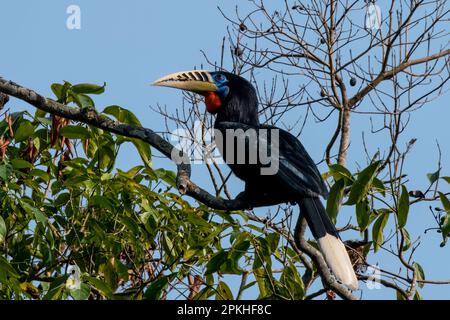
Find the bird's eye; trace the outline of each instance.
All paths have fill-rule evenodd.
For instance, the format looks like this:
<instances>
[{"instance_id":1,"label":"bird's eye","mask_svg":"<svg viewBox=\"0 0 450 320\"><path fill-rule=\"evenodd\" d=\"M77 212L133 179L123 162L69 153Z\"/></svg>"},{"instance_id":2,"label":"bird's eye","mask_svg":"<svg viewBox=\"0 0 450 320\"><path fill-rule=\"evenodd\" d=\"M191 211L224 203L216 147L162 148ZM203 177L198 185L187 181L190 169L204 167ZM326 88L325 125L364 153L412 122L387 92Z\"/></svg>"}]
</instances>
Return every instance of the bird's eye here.
<instances>
[{"instance_id":1,"label":"bird's eye","mask_svg":"<svg viewBox=\"0 0 450 320\"><path fill-rule=\"evenodd\" d=\"M216 80L220 82L224 81L225 80L225 76L224 76L221 74L217 74L216 76Z\"/></svg>"}]
</instances>

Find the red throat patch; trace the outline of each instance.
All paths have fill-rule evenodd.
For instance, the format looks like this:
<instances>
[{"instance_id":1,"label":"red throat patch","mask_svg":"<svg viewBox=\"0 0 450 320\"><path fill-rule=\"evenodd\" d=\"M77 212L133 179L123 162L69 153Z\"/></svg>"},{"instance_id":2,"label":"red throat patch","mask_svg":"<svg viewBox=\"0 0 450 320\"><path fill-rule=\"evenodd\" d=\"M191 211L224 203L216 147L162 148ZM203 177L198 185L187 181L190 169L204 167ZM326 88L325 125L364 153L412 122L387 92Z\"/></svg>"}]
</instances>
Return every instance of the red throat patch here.
<instances>
[{"instance_id":1,"label":"red throat patch","mask_svg":"<svg viewBox=\"0 0 450 320\"><path fill-rule=\"evenodd\" d=\"M206 106L208 112L215 114L218 110L222 105L222 103L220 97L214 92L208 92L204 94L205 98L205 102Z\"/></svg>"}]
</instances>

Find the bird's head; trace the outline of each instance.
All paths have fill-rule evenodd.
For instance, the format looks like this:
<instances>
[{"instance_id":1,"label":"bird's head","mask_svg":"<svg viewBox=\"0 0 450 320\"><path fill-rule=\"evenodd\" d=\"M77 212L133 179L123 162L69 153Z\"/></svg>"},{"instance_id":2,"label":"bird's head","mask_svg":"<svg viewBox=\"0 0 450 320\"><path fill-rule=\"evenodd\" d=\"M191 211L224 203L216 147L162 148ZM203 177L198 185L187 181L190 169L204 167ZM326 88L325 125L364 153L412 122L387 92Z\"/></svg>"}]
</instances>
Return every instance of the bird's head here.
<instances>
[{"instance_id":1,"label":"bird's head","mask_svg":"<svg viewBox=\"0 0 450 320\"><path fill-rule=\"evenodd\" d=\"M205 97L205 102L207 111L213 114L217 114L218 120L239 122L251 124L258 124L257 108L258 104L255 90L251 83L239 76L228 72L220 71L211 72L204 70L193 70L188 71L173 73L156 80L153 85L175 88L192 92L199 94Z\"/></svg>"}]
</instances>

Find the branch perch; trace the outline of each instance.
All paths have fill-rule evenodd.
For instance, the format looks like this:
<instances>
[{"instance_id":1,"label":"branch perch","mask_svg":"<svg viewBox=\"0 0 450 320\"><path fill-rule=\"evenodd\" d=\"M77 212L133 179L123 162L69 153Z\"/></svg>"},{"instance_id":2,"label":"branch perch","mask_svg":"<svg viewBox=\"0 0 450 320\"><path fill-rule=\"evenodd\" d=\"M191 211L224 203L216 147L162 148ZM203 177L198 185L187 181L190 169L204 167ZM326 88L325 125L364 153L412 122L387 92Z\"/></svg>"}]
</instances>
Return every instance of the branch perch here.
<instances>
[{"instance_id":1,"label":"branch perch","mask_svg":"<svg viewBox=\"0 0 450 320\"><path fill-rule=\"evenodd\" d=\"M41 110L75 121L81 122L109 132L132 138L137 138L147 143L160 152L166 157L173 160L172 154L182 161L177 162L177 186L180 193L188 195L214 209L221 210L240 210L273 204L266 200L258 204L247 202L239 199L233 200L227 200L213 196L198 186L190 180L191 168L189 161L182 151L175 148L172 144L150 129L122 123L110 119L97 113L95 109L90 107L81 109L76 107L70 107L40 95L34 91L11 81L0 79L0 92L24 101Z\"/></svg>"},{"instance_id":2,"label":"branch perch","mask_svg":"<svg viewBox=\"0 0 450 320\"><path fill-rule=\"evenodd\" d=\"M5 94L1 93L0 94L0 110L4 109L3 108L9 100L9 96Z\"/></svg>"},{"instance_id":3,"label":"branch perch","mask_svg":"<svg viewBox=\"0 0 450 320\"><path fill-rule=\"evenodd\" d=\"M34 91L11 81L8 81L0 78L0 92L26 102L38 109L75 121L87 124L109 132L132 138L139 139L147 143L160 152L166 157L172 160L177 159L177 188L181 194L185 194L213 209L229 211L251 209L257 207L267 206L279 204L278 199L260 199L249 202L239 197L233 200L228 200L218 197L212 195L192 182L190 178L191 174L191 167L188 157L182 151L175 148L172 144L150 129L118 122L97 113L95 109L91 107L81 109L77 107L70 107L40 95ZM320 252L310 245L300 234L296 232L299 248L311 257L318 267L319 273L327 286L345 299L356 299L353 295L333 278ZM302 220L303 229L307 226L303 218Z\"/></svg>"}]
</instances>

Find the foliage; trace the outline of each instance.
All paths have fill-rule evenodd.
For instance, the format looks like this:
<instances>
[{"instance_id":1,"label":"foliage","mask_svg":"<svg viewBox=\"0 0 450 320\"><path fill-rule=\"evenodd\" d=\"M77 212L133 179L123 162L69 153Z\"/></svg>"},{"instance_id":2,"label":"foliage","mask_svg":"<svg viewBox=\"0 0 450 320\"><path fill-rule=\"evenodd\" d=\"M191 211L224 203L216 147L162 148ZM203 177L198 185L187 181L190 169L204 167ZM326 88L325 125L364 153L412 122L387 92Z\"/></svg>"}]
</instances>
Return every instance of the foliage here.
<instances>
[{"instance_id":1,"label":"foliage","mask_svg":"<svg viewBox=\"0 0 450 320\"><path fill-rule=\"evenodd\" d=\"M279 235L252 224L242 212L230 213L212 211L202 205L189 203L174 191L174 172L152 167L149 146L139 141L114 136L101 130L46 114L38 110L34 115L24 112L11 113L0 125L0 134L10 142L0 161L0 200L2 209L0 215L0 298L8 299L155 299L180 297L230 299L235 298L238 293L232 291L227 275L244 276L250 271L257 275L257 280L242 286L242 291L257 285L261 292L261 297L300 298L304 296L299 271L295 266L300 260L285 244L281 244ZM104 87L86 84L74 85L66 83L51 85L58 101L69 104L74 103L79 107L95 106L90 95L103 93ZM115 163L121 147L127 141L133 142L144 163L124 171L116 167ZM104 108L103 114L129 124L140 125L136 117L129 111L117 105ZM67 268L76 264L81 270L81 288L72 290L68 284ZM287 266L278 278L273 276L271 266L274 260L282 261ZM189 280L193 276L201 276L201 290L197 290Z\"/></svg>"},{"instance_id":2,"label":"foliage","mask_svg":"<svg viewBox=\"0 0 450 320\"><path fill-rule=\"evenodd\" d=\"M175 180L173 171L152 168L150 147L138 141L112 135L99 129L46 114L39 110L33 115L23 111L6 115L0 126L1 138L10 142L0 162L0 198L2 210L0 217L0 242L2 253L0 257L0 294L2 299L159 299L172 298L209 299L233 299L241 296L242 292L252 287L258 287L259 298L302 299L306 294L301 272L299 256L291 247L282 234L259 225L243 212L230 213L213 211L201 204L194 204L179 196L174 190ZM328 213L335 221L342 203L347 206L354 206L359 230L366 233L366 255L371 246L376 252L383 243L384 228L392 215L404 236L404 252L411 247L406 226L410 206L409 193L404 184L393 185L381 181L377 176L381 161L376 161L355 175L340 165L331 165L325 177L334 181L327 204ZM89 106L95 106L89 94L104 92L104 87L85 84L73 86L66 82L51 86L60 102L85 107L79 100L89 101ZM132 142L142 159L142 164L124 171L114 165L124 142ZM136 117L126 109L116 105L104 108L103 114L129 124L140 125ZM445 241L450 229L450 202L445 194L440 193L444 214L439 227ZM69 286L67 270L70 265L77 265L81 271L81 287L74 289ZM238 293L232 289L232 276L247 279L248 273L253 275L251 282L243 281ZM392 197L397 205L393 207L380 206L386 197ZM422 267L414 263L420 280L425 277ZM432 184L441 178L432 173ZM275 270L274 265L282 266L281 270ZM371 240L366 232L371 229Z\"/></svg>"}]
</instances>

